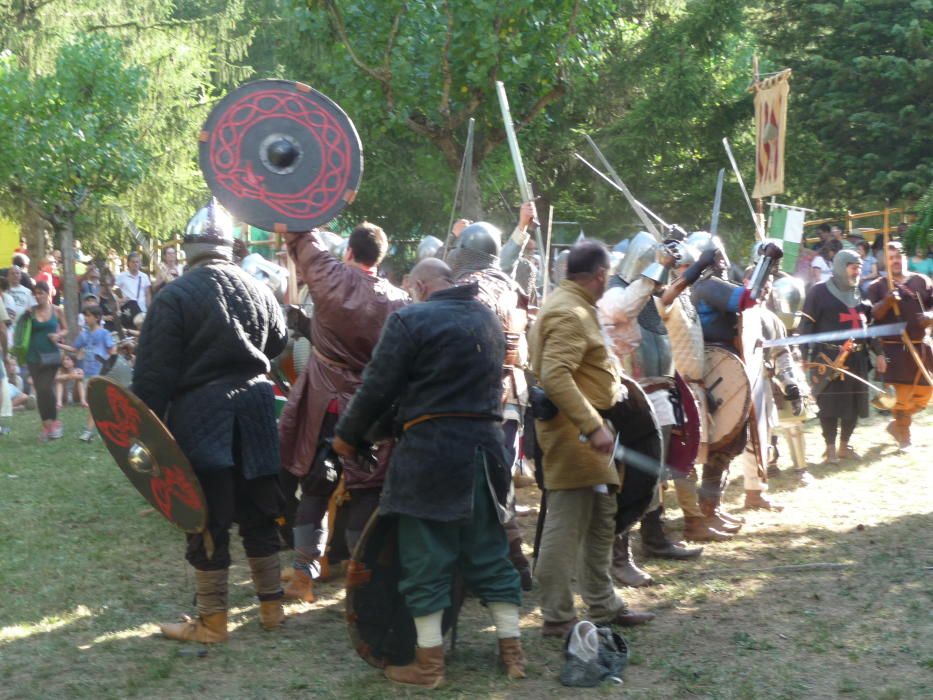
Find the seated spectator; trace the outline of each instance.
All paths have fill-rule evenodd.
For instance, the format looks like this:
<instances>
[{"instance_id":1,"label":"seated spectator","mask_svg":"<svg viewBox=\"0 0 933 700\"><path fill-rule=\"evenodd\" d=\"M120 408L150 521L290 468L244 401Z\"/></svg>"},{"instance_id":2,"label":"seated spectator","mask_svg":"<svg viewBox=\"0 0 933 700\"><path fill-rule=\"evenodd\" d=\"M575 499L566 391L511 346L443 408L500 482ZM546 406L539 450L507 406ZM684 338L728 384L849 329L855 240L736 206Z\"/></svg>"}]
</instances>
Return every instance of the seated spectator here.
<instances>
[{"instance_id":1,"label":"seated spectator","mask_svg":"<svg viewBox=\"0 0 933 700\"><path fill-rule=\"evenodd\" d=\"M62 362L55 377L55 388L56 408L60 409L65 405L77 403L86 408L83 378L84 374L82 370L77 368L75 358L70 354L63 354Z\"/></svg>"},{"instance_id":2,"label":"seated spectator","mask_svg":"<svg viewBox=\"0 0 933 700\"><path fill-rule=\"evenodd\" d=\"M867 290L871 283L879 277L878 260L873 256L871 246L865 241L861 241L858 245L858 251L862 259L862 263L859 286L863 297L867 296Z\"/></svg>"}]
</instances>

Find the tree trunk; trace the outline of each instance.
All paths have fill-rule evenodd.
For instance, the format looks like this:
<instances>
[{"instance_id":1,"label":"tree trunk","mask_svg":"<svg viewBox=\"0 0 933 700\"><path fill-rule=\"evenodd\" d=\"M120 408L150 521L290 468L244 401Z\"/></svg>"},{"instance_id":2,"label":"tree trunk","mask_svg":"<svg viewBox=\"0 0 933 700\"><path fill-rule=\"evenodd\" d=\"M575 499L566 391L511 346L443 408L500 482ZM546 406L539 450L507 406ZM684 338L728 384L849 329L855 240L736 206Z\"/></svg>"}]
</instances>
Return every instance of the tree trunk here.
<instances>
[{"instance_id":1,"label":"tree trunk","mask_svg":"<svg viewBox=\"0 0 933 700\"><path fill-rule=\"evenodd\" d=\"M74 215L67 215L62 221L56 232L59 236L63 260L63 267L62 276L64 284L64 310L69 331L68 336L69 343L77 335L78 327L77 320L79 308L79 293L75 267L74 238Z\"/></svg>"},{"instance_id":2,"label":"tree trunk","mask_svg":"<svg viewBox=\"0 0 933 700\"><path fill-rule=\"evenodd\" d=\"M26 239L29 252L30 264L29 272L33 276L39 272L38 263L47 254L45 242L45 236L47 228L47 222L27 206L24 218L20 228L20 235Z\"/></svg>"}]
</instances>

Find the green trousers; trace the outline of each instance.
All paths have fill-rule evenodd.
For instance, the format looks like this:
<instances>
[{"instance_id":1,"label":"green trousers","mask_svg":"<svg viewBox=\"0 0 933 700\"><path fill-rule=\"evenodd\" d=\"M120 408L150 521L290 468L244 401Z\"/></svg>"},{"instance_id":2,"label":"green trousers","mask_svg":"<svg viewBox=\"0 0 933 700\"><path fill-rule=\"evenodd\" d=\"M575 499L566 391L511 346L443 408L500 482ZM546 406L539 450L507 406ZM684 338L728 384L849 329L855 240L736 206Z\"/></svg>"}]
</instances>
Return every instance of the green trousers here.
<instances>
[{"instance_id":1,"label":"green trousers","mask_svg":"<svg viewBox=\"0 0 933 700\"><path fill-rule=\"evenodd\" d=\"M455 570L459 569L465 584L483 603L503 602L521 605L520 577L508 558L508 542L502 525L498 520L481 461L474 477L473 514L470 522L448 523L401 515L398 520L399 555L403 573L399 587L413 616L420 617L448 608L451 604L451 584Z\"/></svg>"}]
</instances>

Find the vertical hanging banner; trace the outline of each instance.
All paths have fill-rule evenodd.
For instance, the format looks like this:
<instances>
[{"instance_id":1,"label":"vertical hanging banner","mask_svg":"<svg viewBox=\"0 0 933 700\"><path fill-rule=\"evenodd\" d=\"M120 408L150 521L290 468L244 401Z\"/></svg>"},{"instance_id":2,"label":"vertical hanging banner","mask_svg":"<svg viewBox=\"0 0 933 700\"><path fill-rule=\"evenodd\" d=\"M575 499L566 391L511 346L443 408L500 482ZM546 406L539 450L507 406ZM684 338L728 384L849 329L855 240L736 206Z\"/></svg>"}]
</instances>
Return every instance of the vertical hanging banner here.
<instances>
[{"instance_id":1,"label":"vertical hanging banner","mask_svg":"<svg viewBox=\"0 0 933 700\"><path fill-rule=\"evenodd\" d=\"M752 197L761 198L784 193L784 155L786 128L786 122L790 69L786 69L764 80L756 82L754 86L755 94L754 99L756 122L756 179Z\"/></svg>"},{"instance_id":2,"label":"vertical hanging banner","mask_svg":"<svg viewBox=\"0 0 933 700\"><path fill-rule=\"evenodd\" d=\"M772 203L768 231L768 237L782 241L784 254L781 263L781 269L785 272L792 274L795 272L802 245L805 214L808 210L801 208Z\"/></svg>"}]
</instances>

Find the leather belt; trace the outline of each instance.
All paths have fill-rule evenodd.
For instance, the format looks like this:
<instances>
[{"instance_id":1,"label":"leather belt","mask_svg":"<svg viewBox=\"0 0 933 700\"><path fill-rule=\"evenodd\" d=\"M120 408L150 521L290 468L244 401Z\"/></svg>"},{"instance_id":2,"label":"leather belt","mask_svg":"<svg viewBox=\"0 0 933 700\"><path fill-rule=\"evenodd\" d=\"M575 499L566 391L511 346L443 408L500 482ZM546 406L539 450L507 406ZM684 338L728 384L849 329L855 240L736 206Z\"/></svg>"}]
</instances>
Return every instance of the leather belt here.
<instances>
[{"instance_id":1,"label":"leather belt","mask_svg":"<svg viewBox=\"0 0 933 700\"><path fill-rule=\"evenodd\" d=\"M406 431L412 427L424 422L440 418L449 418L449 417L478 419L494 421L499 419L487 414L464 412L446 412L448 413L425 414L408 421L403 424L403 431Z\"/></svg>"}]
</instances>

